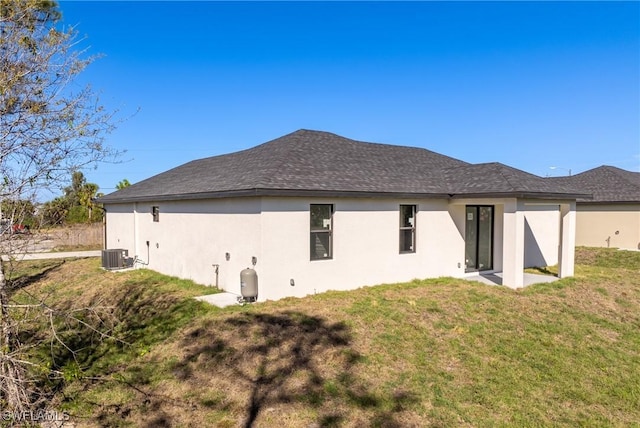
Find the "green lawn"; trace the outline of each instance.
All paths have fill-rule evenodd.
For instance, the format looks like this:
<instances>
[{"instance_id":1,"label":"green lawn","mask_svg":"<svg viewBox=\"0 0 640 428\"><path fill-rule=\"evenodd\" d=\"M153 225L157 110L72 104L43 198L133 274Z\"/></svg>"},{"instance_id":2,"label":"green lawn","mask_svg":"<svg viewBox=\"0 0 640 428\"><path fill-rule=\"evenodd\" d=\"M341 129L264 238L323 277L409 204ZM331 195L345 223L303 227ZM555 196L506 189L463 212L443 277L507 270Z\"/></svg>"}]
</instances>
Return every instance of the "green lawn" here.
<instances>
[{"instance_id":1,"label":"green lawn","mask_svg":"<svg viewBox=\"0 0 640 428\"><path fill-rule=\"evenodd\" d=\"M61 380L50 381L51 405L69 412L78 426L253 426L257 427L342 426L445 426L638 426L640 419L640 252L578 248L576 277L516 290L445 278L363 288L352 292L330 292L310 297L219 309L189 298L212 289L143 270L123 273L103 272L95 259L71 261L56 266L33 263L24 271L32 281L15 294L18 301L45 294L52 303L69 308L99 305L104 312L100 324L112 337L99 341L95 333L74 324L61 324L80 351L73 355L49 344L35 349L33 355L43 360L54 354L53 366L66 374ZM46 330L38 330L34 320L35 337L44 337ZM36 274L47 266L45 275Z\"/></svg>"}]
</instances>

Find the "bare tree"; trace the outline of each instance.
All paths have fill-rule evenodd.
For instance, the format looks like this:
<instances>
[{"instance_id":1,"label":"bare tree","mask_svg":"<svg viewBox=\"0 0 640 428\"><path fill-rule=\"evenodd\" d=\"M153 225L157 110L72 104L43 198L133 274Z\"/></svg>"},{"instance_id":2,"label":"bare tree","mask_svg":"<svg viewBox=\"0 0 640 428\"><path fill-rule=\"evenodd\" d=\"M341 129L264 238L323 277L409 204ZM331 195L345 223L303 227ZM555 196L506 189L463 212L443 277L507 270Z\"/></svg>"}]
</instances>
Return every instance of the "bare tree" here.
<instances>
[{"instance_id":1,"label":"bare tree","mask_svg":"<svg viewBox=\"0 0 640 428\"><path fill-rule=\"evenodd\" d=\"M103 144L105 136L114 128L113 113L106 112L89 86L79 86L75 79L94 59L78 48L79 42L74 28L61 28L60 15L56 2L48 0L0 0L0 201L32 201L41 189L54 188L73 171L112 158L116 154ZM0 262L0 404L4 409L22 411L33 408L32 379L28 378L28 370L33 363L25 359L19 338L19 324L15 319L22 306L12 303L10 286L5 275L6 265ZM10 230L3 228L0 232L0 251L11 259L13 248Z\"/></svg>"}]
</instances>

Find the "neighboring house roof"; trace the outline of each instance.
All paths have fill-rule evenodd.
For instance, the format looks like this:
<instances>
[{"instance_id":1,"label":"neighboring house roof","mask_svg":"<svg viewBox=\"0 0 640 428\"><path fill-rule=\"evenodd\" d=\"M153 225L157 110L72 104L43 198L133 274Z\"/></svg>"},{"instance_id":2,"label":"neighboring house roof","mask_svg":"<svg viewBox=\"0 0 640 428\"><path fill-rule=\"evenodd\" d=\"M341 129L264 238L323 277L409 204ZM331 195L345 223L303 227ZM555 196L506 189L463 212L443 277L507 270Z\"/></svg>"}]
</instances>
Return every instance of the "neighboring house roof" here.
<instances>
[{"instance_id":1,"label":"neighboring house roof","mask_svg":"<svg viewBox=\"0 0 640 428\"><path fill-rule=\"evenodd\" d=\"M474 165L424 149L357 141L326 132L306 130L300 130L249 149L224 155L195 160L100 198L101 203L190 199L260 195L323 196L344 196L445 197L465 195L513 195L539 197L576 197L573 191L559 183L554 184L539 177L497 163Z\"/></svg>"},{"instance_id":2,"label":"neighboring house roof","mask_svg":"<svg viewBox=\"0 0 640 428\"><path fill-rule=\"evenodd\" d=\"M566 186L571 186L585 193L592 193L593 199L578 198L576 202L605 203L640 203L640 172L633 172L621 169L616 167L604 165L569 177L553 177L544 179Z\"/></svg>"}]
</instances>

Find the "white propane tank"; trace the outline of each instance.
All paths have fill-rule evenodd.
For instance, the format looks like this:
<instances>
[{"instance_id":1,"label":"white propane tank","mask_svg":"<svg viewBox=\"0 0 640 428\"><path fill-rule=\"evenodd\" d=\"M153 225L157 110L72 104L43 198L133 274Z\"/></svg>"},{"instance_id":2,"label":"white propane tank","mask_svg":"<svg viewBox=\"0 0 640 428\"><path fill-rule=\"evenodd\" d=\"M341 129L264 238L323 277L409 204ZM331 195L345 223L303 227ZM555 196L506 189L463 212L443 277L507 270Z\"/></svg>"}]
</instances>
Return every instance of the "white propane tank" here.
<instances>
[{"instance_id":1,"label":"white propane tank","mask_svg":"<svg viewBox=\"0 0 640 428\"><path fill-rule=\"evenodd\" d=\"M250 301L256 301L258 294L258 278L255 269L247 268L242 270L240 274L241 290L241 294L244 299Z\"/></svg>"}]
</instances>

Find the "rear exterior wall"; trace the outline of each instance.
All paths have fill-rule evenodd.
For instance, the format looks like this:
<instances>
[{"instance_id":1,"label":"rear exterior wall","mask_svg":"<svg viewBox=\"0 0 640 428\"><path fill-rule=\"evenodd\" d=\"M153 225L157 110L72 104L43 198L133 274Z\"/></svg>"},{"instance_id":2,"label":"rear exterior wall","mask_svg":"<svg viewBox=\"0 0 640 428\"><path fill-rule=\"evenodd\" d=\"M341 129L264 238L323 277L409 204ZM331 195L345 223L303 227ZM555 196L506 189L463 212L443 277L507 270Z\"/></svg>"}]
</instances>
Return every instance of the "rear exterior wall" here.
<instances>
[{"instance_id":1,"label":"rear exterior wall","mask_svg":"<svg viewBox=\"0 0 640 428\"><path fill-rule=\"evenodd\" d=\"M217 282L222 289L236 292L235 286L239 281L239 274L242 269L251 266L251 257L261 257L260 198L150 202L107 206L107 248L127 248L130 256L137 256L136 266L149 268L165 274L187 279L206 285L216 285L216 265L218 269ZM158 207L158 221L154 221L152 207ZM128 210L128 215L123 214Z\"/></svg>"},{"instance_id":2,"label":"rear exterior wall","mask_svg":"<svg viewBox=\"0 0 640 428\"><path fill-rule=\"evenodd\" d=\"M347 199L279 198L267 197L210 200L107 205L107 248L127 248L130 255L137 255L137 267L146 267L165 274L193 280L204 285L216 285L214 265L218 266L218 286L225 291L240 294L240 271L251 266L251 257L257 257L255 269L258 275L259 301L294 296L300 297L329 290L347 290L362 286L407 281L417 278L448 276L460 277L464 275L464 242L462 225L454 223L454 218L463 217L463 208L459 213L444 200L386 200L359 198ZM334 206L332 238L333 258L326 260L310 260L310 204L326 204ZM415 253L400 253L400 204L417 205ZM154 206L158 207L159 219L154 223L152 212Z\"/></svg>"},{"instance_id":3,"label":"rear exterior wall","mask_svg":"<svg viewBox=\"0 0 640 428\"><path fill-rule=\"evenodd\" d=\"M259 300L299 297L331 290L347 290L362 286L409 281L413 279L446 276L465 277L465 204L470 203L494 204L495 208L494 231L494 269L501 272L503 259L503 220L505 200L461 201L455 204L443 199L406 199L257 197L252 198L221 199L127 204L111 204L107 206L107 248L124 248L137 257L136 266L149 268L165 274L193 280L204 285L217 285L225 291L241 294L240 271L252 265L252 257L257 258L255 268L258 275ZM524 202L524 263L529 266L551 265L557 263L559 235L559 205L540 205ZM311 260L310 247L310 204L333 204L331 259ZM416 205L415 252L400 253L400 205ZM153 206L158 208L158 221L153 221Z\"/></svg>"},{"instance_id":4,"label":"rear exterior wall","mask_svg":"<svg viewBox=\"0 0 640 428\"><path fill-rule=\"evenodd\" d=\"M454 222L447 201L435 199L426 200L322 199L281 198L264 198L262 206L262 224L263 260L256 266L268 280L267 298L276 299L288 296L303 296L329 290L346 290L361 286L408 281L417 278L448 276L462 277L464 273L464 240L461 232ZM332 259L310 260L310 204L333 204L333 255ZM417 206L415 225L416 243L414 253L400 253L400 204Z\"/></svg>"},{"instance_id":5,"label":"rear exterior wall","mask_svg":"<svg viewBox=\"0 0 640 428\"><path fill-rule=\"evenodd\" d=\"M543 267L556 265L558 262L560 239L560 212L559 205L553 204L542 204L531 201L524 204L525 230L524 267Z\"/></svg>"}]
</instances>

